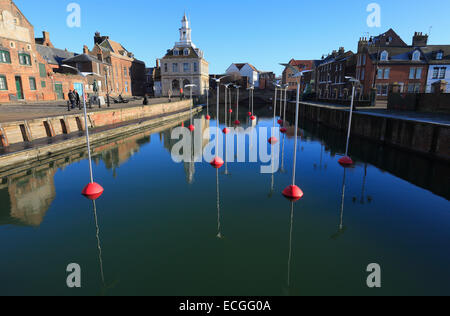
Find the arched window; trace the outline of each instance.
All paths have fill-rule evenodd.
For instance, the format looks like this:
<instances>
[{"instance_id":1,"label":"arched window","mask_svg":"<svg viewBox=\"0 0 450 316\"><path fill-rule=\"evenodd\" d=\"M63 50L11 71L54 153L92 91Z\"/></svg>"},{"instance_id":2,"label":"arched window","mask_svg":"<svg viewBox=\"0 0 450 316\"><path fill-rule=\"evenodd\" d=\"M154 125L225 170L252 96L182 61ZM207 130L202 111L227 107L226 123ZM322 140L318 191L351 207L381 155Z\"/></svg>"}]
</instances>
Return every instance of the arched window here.
<instances>
[{"instance_id":1,"label":"arched window","mask_svg":"<svg viewBox=\"0 0 450 316\"><path fill-rule=\"evenodd\" d=\"M388 61L388 57L389 55L387 51L383 51L381 54L380 59L382 61Z\"/></svg>"},{"instance_id":2,"label":"arched window","mask_svg":"<svg viewBox=\"0 0 450 316\"><path fill-rule=\"evenodd\" d=\"M185 49L184 50L184 56L188 56L189 54L189 49L187 48Z\"/></svg>"},{"instance_id":3,"label":"arched window","mask_svg":"<svg viewBox=\"0 0 450 316\"><path fill-rule=\"evenodd\" d=\"M173 53L174 55L175 56L179 56L179 50L178 49L174 49Z\"/></svg>"},{"instance_id":4,"label":"arched window","mask_svg":"<svg viewBox=\"0 0 450 316\"><path fill-rule=\"evenodd\" d=\"M413 54L412 56L412 60L415 61L419 61L421 56L421 55L420 51L416 50Z\"/></svg>"},{"instance_id":5,"label":"arched window","mask_svg":"<svg viewBox=\"0 0 450 316\"><path fill-rule=\"evenodd\" d=\"M184 79L183 83L183 87L185 87L190 84L190 81L186 79Z\"/></svg>"}]
</instances>

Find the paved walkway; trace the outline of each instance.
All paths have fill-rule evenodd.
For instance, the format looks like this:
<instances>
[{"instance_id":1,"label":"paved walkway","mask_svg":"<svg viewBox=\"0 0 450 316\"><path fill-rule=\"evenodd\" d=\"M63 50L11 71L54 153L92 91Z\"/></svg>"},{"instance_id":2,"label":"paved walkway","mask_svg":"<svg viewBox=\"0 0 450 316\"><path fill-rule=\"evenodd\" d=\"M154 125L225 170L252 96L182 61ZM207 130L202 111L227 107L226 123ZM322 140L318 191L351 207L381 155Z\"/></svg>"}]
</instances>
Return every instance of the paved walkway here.
<instances>
[{"instance_id":1,"label":"paved walkway","mask_svg":"<svg viewBox=\"0 0 450 316\"><path fill-rule=\"evenodd\" d=\"M69 112L67 109L67 104L65 100L60 102L37 103L33 104L16 104L0 105L0 123L34 119L44 117L59 116L69 114L82 113L84 110L78 110L78 108ZM100 110L98 107L90 109L88 107L88 112L94 112L109 109L115 109L139 106L142 106L142 100L133 100L126 104L116 104L112 103L110 108L103 106ZM149 105L167 102L168 98L157 98L155 99L149 99Z\"/></svg>"},{"instance_id":2,"label":"paved walkway","mask_svg":"<svg viewBox=\"0 0 450 316\"><path fill-rule=\"evenodd\" d=\"M388 110L382 107L360 107L355 110L357 113L361 113L369 115L385 117L405 120L424 123L435 124L450 126L450 114L440 113L427 113L423 112L401 111L396 111ZM312 106L316 106L337 109L350 111L350 106L336 105L326 103L312 102L306 101L301 103L307 104Z\"/></svg>"}]
</instances>

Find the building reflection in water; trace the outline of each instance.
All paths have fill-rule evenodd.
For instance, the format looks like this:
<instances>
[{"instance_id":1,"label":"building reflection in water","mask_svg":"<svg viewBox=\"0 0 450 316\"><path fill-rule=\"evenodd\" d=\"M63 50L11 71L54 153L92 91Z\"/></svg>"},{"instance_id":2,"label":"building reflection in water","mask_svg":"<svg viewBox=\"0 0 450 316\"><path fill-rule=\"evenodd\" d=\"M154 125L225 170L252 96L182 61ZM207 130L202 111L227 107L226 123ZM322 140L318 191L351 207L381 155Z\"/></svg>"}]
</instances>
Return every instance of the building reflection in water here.
<instances>
[{"instance_id":1,"label":"building reflection in water","mask_svg":"<svg viewBox=\"0 0 450 316\"><path fill-rule=\"evenodd\" d=\"M82 149L69 151L63 158L50 158L45 163L41 162L37 162L25 171L19 167L15 170L11 171L7 174L0 174L1 183L0 186L0 225L12 225L38 227L42 224L46 214L56 196L54 177L56 173L59 169L63 170L69 165L87 158L87 153ZM117 177L117 172L120 166L127 162L134 154L138 153L142 145L149 143L151 139L150 135L160 132L164 134L174 126L179 124L179 122L163 126L157 129L153 129L127 137L113 141L107 141L93 146L93 160L97 165L102 161L107 169L112 171L113 176ZM167 138L170 139L170 131Z\"/></svg>"}]
</instances>

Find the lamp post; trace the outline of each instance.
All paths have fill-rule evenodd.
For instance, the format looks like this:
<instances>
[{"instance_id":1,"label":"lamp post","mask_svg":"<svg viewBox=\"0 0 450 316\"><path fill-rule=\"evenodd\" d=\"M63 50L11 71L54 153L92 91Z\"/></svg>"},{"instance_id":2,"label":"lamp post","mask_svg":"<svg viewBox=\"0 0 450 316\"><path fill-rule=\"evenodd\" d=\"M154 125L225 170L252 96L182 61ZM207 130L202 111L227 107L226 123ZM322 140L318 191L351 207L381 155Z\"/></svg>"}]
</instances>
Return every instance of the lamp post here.
<instances>
[{"instance_id":1,"label":"lamp post","mask_svg":"<svg viewBox=\"0 0 450 316\"><path fill-rule=\"evenodd\" d=\"M228 91L229 87L233 84L229 83L228 84L224 84L225 90L225 109L224 113L225 121L225 126L223 130L223 132L225 135L229 133L230 131L227 127L227 119L228 113L227 115L228 105ZM231 96L230 97L231 99ZM231 117L231 114L230 115Z\"/></svg>"},{"instance_id":2,"label":"lamp post","mask_svg":"<svg viewBox=\"0 0 450 316\"><path fill-rule=\"evenodd\" d=\"M237 107L236 118L235 125L240 125L239 116L239 94L241 86L236 85L234 86L237 90Z\"/></svg>"},{"instance_id":3,"label":"lamp post","mask_svg":"<svg viewBox=\"0 0 450 316\"><path fill-rule=\"evenodd\" d=\"M280 117L279 123L279 124L283 126L280 128L280 132L284 134L288 131L287 130L284 126L286 121L286 116L287 98L287 91L289 87L289 85L288 84L284 84L282 87L284 91L284 107L283 118L281 119ZM280 116L281 118L281 113L282 113L280 108Z\"/></svg>"},{"instance_id":4,"label":"lamp post","mask_svg":"<svg viewBox=\"0 0 450 316\"><path fill-rule=\"evenodd\" d=\"M193 84L189 84L184 86L184 89L189 88L190 92L190 124L189 129L192 133L195 129L195 126L193 124L193 117L192 113L193 105L192 91L194 87L197 87L197 85Z\"/></svg>"},{"instance_id":5,"label":"lamp post","mask_svg":"<svg viewBox=\"0 0 450 316\"><path fill-rule=\"evenodd\" d=\"M89 166L90 178L90 182L82 191L82 195L83 195L90 200L95 200L99 198L103 194L104 190L100 185L94 182L91 153L90 144L89 131L87 118L86 99L85 88L83 83L83 100L84 116L86 135L86 139L88 152ZM76 71L78 75L85 77L92 76L100 76L93 73L84 73L80 72L77 68L67 65L63 64L62 66Z\"/></svg>"},{"instance_id":6,"label":"lamp post","mask_svg":"<svg viewBox=\"0 0 450 316\"><path fill-rule=\"evenodd\" d=\"M278 83L274 83L275 89L274 107L273 126L273 132L275 131L276 123L276 118L277 100L278 90L279 88L281 92L281 87ZM278 139L273 135L269 138L268 142L272 145L276 144L278 141Z\"/></svg>"},{"instance_id":7,"label":"lamp post","mask_svg":"<svg viewBox=\"0 0 450 316\"><path fill-rule=\"evenodd\" d=\"M339 159L339 162L342 166L347 167L351 166L354 162L352 160L348 155L349 149L349 144L351 133L352 120L354 105L354 100L356 85L360 84L359 80L356 79L352 77L346 76L345 78L351 82L352 84L352 93L351 104L349 121L347 138L346 145L345 155L343 158Z\"/></svg>"},{"instance_id":8,"label":"lamp post","mask_svg":"<svg viewBox=\"0 0 450 316\"><path fill-rule=\"evenodd\" d=\"M289 64L280 64L283 66L288 67L292 69L294 73L294 77L299 79L297 83L296 111L295 118L295 134L294 149L293 156L294 154L293 163L293 169L292 184L285 188L282 194L288 199L292 201L297 201L301 199L304 195L303 191L295 184L296 180L296 168L297 158L298 136L299 107L300 99L300 91L301 77L303 76L303 72L299 71Z\"/></svg>"},{"instance_id":9,"label":"lamp post","mask_svg":"<svg viewBox=\"0 0 450 316\"><path fill-rule=\"evenodd\" d=\"M205 87L206 92L207 102L207 112L206 119L208 122L211 118L209 114L209 87L208 89L206 88Z\"/></svg>"},{"instance_id":10,"label":"lamp post","mask_svg":"<svg viewBox=\"0 0 450 316\"><path fill-rule=\"evenodd\" d=\"M109 68L110 67L106 66L104 68L106 80L106 86L107 102L107 106L109 109L110 105L109 90L109 77L108 79Z\"/></svg>"},{"instance_id":11,"label":"lamp post","mask_svg":"<svg viewBox=\"0 0 450 316\"><path fill-rule=\"evenodd\" d=\"M225 76L218 79L213 79L216 81L217 91L217 105L216 103L217 108L216 117L217 115L216 122L217 127L216 136L216 157L212 160L210 164L215 168L218 169L222 167L224 163L223 158L222 160L219 156L219 138L218 140L219 134L219 126L220 122L219 118L220 118L219 112L220 94L220 81L226 77L228 76Z\"/></svg>"}]
</instances>

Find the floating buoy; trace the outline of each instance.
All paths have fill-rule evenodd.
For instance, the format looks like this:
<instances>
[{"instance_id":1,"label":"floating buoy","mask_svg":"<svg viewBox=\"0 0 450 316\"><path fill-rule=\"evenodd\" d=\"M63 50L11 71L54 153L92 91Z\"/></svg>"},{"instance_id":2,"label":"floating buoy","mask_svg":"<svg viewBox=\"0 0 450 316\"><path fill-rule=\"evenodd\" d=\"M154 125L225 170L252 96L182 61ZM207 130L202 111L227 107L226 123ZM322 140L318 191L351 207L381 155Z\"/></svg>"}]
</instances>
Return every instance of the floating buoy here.
<instances>
[{"instance_id":1,"label":"floating buoy","mask_svg":"<svg viewBox=\"0 0 450 316\"><path fill-rule=\"evenodd\" d=\"M227 134L231 131L229 129L225 127L223 130L224 135L225 134Z\"/></svg>"},{"instance_id":2,"label":"floating buoy","mask_svg":"<svg viewBox=\"0 0 450 316\"><path fill-rule=\"evenodd\" d=\"M208 120L208 122L211 118L211 116L210 115L206 115L206 120Z\"/></svg>"},{"instance_id":3,"label":"floating buoy","mask_svg":"<svg viewBox=\"0 0 450 316\"><path fill-rule=\"evenodd\" d=\"M194 125L191 124L188 128L192 133L195 129Z\"/></svg>"},{"instance_id":4,"label":"floating buoy","mask_svg":"<svg viewBox=\"0 0 450 316\"><path fill-rule=\"evenodd\" d=\"M273 137L269 138L268 142L272 145L276 144L278 141L278 139L276 137L272 136Z\"/></svg>"},{"instance_id":5,"label":"floating buoy","mask_svg":"<svg viewBox=\"0 0 450 316\"><path fill-rule=\"evenodd\" d=\"M281 119L279 119L278 122L279 125L282 125L283 124L283 120Z\"/></svg>"},{"instance_id":6,"label":"floating buoy","mask_svg":"<svg viewBox=\"0 0 450 316\"><path fill-rule=\"evenodd\" d=\"M251 120L253 121L257 119L256 118L255 116L251 116Z\"/></svg>"},{"instance_id":7,"label":"floating buoy","mask_svg":"<svg viewBox=\"0 0 450 316\"><path fill-rule=\"evenodd\" d=\"M283 127L281 129L280 127L280 131L282 134L286 134L287 133L287 129Z\"/></svg>"},{"instance_id":8,"label":"floating buoy","mask_svg":"<svg viewBox=\"0 0 450 316\"><path fill-rule=\"evenodd\" d=\"M82 195L86 197L88 199L93 201L98 199L103 193L104 191L103 187L98 184L94 182L90 183L82 190Z\"/></svg>"},{"instance_id":9,"label":"floating buoy","mask_svg":"<svg viewBox=\"0 0 450 316\"><path fill-rule=\"evenodd\" d=\"M233 110L231 109L229 109L229 113L232 114L233 112Z\"/></svg>"},{"instance_id":10,"label":"floating buoy","mask_svg":"<svg viewBox=\"0 0 450 316\"><path fill-rule=\"evenodd\" d=\"M349 167L353 165L354 163L352 159L350 157L346 156L338 160L339 164L340 164L345 167Z\"/></svg>"},{"instance_id":11,"label":"floating buoy","mask_svg":"<svg viewBox=\"0 0 450 316\"><path fill-rule=\"evenodd\" d=\"M252 112L248 112L248 116L251 117L252 116Z\"/></svg>"},{"instance_id":12,"label":"floating buoy","mask_svg":"<svg viewBox=\"0 0 450 316\"><path fill-rule=\"evenodd\" d=\"M220 157L215 157L211 162L210 164L215 168L217 169L221 168L224 164L223 158L222 160Z\"/></svg>"},{"instance_id":13,"label":"floating buoy","mask_svg":"<svg viewBox=\"0 0 450 316\"><path fill-rule=\"evenodd\" d=\"M236 125L240 125L241 124L239 120L237 120L233 123Z\"/></svg>"},{"instance_id":14,"label":"floating buoy","mask_svg":"<svg viewBox=\"0 0 450 316\"><path fill-rule=\"evenodd\" d=\"M303 191L297 186L295 185L290 185L282 192L283 196L284 196L288 199L295 202L296 201L300 200L304 195Z\"/></svg>"}]
</instances>

